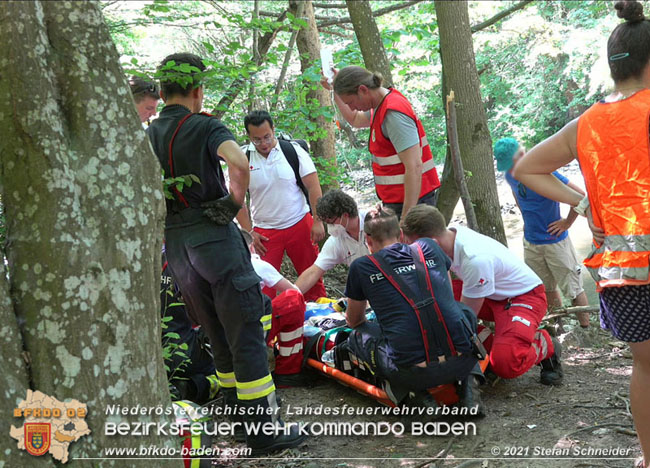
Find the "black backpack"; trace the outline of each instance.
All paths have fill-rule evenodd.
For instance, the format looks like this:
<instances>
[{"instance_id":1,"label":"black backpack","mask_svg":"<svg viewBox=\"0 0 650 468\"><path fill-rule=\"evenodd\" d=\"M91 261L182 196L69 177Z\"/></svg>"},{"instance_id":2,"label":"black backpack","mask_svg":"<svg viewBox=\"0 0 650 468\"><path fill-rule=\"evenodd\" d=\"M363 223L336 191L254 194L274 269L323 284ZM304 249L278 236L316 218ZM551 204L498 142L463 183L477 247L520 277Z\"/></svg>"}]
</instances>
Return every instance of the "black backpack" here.
<instances>
[{"instance_id":1,"label":"black backpack","mask_svg":"<svg viewBox=\"0 0 650 468\"><path fill-rule=\"evenodd\" d=\"M292 143L295 142L309 154L309 147L306 141L302 139L288 139L285 134L279 133L277 137L279 143L282 151L287 161L291 167L294 173L297 185L303 193L310 210L310 214L312 212L312 208L310 204L308 192L300 176L299 169L299 160L295 149ZM246 150L246 157L250 162L250 150Z\"/></svg>"}]
</instances>

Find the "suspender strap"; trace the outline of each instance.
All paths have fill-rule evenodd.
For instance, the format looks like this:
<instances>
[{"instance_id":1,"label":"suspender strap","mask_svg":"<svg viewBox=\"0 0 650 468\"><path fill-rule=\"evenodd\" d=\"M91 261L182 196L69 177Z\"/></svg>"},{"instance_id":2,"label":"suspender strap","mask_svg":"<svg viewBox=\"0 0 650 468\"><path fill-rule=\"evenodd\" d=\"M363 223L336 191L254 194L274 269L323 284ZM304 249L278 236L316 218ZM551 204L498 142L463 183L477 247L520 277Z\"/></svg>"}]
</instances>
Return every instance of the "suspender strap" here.
<instances>
[{"instance_id":1,"label":"suspender strap","mask_svg":"<svg viewBox=\"0 0 650 468\"><path fill-rule=\"evenodd\" d=\"M427 306L422 308L430 312L435 312L435 317L430 317L429 323L436 324L431 327L439 343L447 342L447 347L442 348L451 351L452 356L456 354L456 350L448 330L443 316L435 297L431 280L424 255L420 245L416 242L409 246L416 270L420 291L428 291L430 298L427 299Z\"/></svg>"},{"instance_id":2,"label":"suspender strap","mask_svg":"<svg viewBox=\"0 0 650 468\"><path fill-rule=\"evenodd\" d=\"M438 307L432 288L419 286L417 294L399 275L394 275L392 267L384 257L384 253L380 251L368 257L391 284L402 296L412 308L416 316L421 332L425 350L425 355L427 363L441 355L450 357L456 353ZM413 258L416 268L416 273L419 285L426 285L430 281L426 265L417 257ZM425 328L422 319L427 319L427 324ZM417 263L421 263L420 268Z\"/></svg>"},{"instance_id":3,"label":"suspender strap","mask_svg":"<svg viewBox=\"0 0 650 468\"><path fill-rule=\"evenodd\" d=\"M194 114L190 113L183 117L178 124L176 129L174 132L170 141L168 150L169 156L169 160L170 174L172 178L175 177L174 170L173 159L173 155L172 150L174 141L182 125ZM185 207L189 207L189 204L185 198L175 186L171 188L175 193L180 201L184 204Z\"/></svg>"}]
</instances>

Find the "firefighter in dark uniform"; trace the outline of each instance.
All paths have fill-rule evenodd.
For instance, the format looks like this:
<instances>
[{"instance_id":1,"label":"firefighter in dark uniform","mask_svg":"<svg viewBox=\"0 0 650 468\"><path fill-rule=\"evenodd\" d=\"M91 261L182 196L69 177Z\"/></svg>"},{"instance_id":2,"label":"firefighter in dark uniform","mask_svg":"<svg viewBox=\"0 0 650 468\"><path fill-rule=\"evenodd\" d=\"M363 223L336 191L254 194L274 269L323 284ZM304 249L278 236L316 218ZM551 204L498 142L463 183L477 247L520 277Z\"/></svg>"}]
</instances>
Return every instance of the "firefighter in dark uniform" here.
<instances>
[{"instance_id":1,"label":"firefighter in dark uniform","mask_svg":"<svg viewBox=\"0 0 650 468\"><path fill-rule=\"evenodd\" d=\"M483 415L475 377L484 378L477 363L476 334L476 320L473 313L454 300L448 273L450 260L432 239L420 239L410 245L400 243L401 233L397 218L392 210L379 207L368 212L364 221L366 239L371 255L359 258L352 263L346 285L348 304L346 315L348 325L355 329L350 335L345 346L351 353L350 360L370 368L373 374L388 381L387 392L395 403L436 405L425 389L448 383L462 382L459 388L460 404L469 408L478 405L477 414ZM378 323L365 321L367 300L375 311Z\"/></svg>"},{"instance_id":2,"label":"firefighter in dark uniform","mask_svg":"<svg viewBox=\"0 0 650 468\"><path fill-rule=\"evenodd\" d=\"M229 130L217 118L200 113L203 99L202 75L206 68L201 58L193 54L181 53L167 56L160 65L161 95L166 105L147 131L166 178L193 175L201 180L180 190L172 188L173 199L168 199L165 233L168 267L183 296L190 319L202 326L212 346L219 384L227 404L243 416L244 422L277 423L281 428L274 384L269 370L262 326L260 320L264 307L258 278L251 264L249 251L238 229L232 221L242 204L249 182L248 162ZM278 430L275 435L248 432L245 440L255 456L299 445L305 438L294 425L290 431ZM219 161L227 163L230 176L230 194L227 188Z\"/></svg>"},{"instance_id":3,"label":"firefighter in dark uniform","mask_svg":"<svg viewBox=\"0 0 650 468\"><path fill-rule=\"evenodd\" d=\"M170 353L165 356L165 361L172 400L189 400L199 404L204 404L215 397L219 388L213 356L203 330L199 327L195 329L187 314L183 299L169 272L165 251L163 245L163 265L161 277L161 317L165 322L162 332L163 347L170 347Z\"/></svg>"}]
</instances>

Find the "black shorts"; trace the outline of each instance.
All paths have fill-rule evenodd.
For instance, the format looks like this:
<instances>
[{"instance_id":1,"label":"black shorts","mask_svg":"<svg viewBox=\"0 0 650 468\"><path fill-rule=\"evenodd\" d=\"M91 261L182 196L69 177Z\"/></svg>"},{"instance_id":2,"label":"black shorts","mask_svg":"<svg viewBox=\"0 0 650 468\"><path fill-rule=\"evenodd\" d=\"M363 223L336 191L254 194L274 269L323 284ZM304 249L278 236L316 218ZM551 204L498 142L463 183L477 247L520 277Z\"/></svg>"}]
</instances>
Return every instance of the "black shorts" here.
<instances>
[{"instance_id":1,"label":"black shorts","mask_svg":"<svg viewBox=\"0 0 650 468\"><path fill-rule=\"evenodd\" d=\"M610 331L617 339L627 342L641 342L650 339L650 284L638 286L608 287L600 291L601 327Z\"/></svg>"}]
</instances>

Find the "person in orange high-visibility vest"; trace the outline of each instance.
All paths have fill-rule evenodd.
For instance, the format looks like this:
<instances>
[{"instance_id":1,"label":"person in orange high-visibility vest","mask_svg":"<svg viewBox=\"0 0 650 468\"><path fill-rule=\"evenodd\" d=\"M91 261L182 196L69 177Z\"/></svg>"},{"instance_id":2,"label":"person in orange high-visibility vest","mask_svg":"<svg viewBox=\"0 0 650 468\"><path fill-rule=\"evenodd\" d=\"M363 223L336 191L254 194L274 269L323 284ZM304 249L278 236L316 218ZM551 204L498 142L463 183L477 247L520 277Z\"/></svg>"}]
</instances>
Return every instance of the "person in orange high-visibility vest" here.
<instances>
[{"instance_id":1,"label":"person in orange high-visibility vest","mask_svg":"<svg viewBox=\"0 0 650 468\"><path fill-rule=\"evenodd\" d=\"M423 203L434 206L440 184L425 131L408 100L395 89L382 86L383 79L379 73L369 71L359 66L348 66L339 71L334 70L334 80L331 86L325 78L320 82L327 89L334 89L334 99L342 115L351 126L358 128L371 127L368 148L372 156L372 166L377 195L385 207L391 208L400 218L406 214L411 207Z\"/></svg>"},{"instance_id":2,"label":"person in orange high-visibility vest","mask_svg":"<svg viewBox=\"0 0 650 468\"><path fill-rule=\"evenodd\" d=\"M557 201L577 206L583 197L553 177L551 172L575 158L579 160L591 206L588 212L593 224L604 232L604 241L594 240L594 249L584 262L597 284L600 295L601 325L612 332L615 337L629 343L634 362L630 384L631 409L644 456L636 465L648 467L650 457L650 382L650 88L650 21L644 18L642 5L634 0L615 3L618 16L627 20L615 28L609 38L607 50L611 74L615 84L615 90L553 136L538 145L521 159L514 169L514 177L540 194Z\"/></svg>"}]
</instances>

